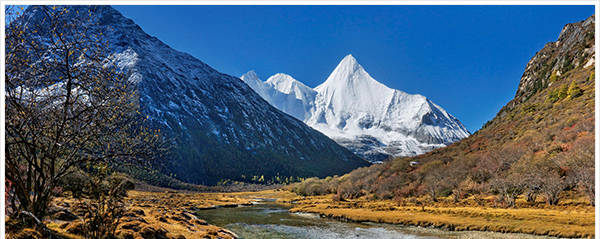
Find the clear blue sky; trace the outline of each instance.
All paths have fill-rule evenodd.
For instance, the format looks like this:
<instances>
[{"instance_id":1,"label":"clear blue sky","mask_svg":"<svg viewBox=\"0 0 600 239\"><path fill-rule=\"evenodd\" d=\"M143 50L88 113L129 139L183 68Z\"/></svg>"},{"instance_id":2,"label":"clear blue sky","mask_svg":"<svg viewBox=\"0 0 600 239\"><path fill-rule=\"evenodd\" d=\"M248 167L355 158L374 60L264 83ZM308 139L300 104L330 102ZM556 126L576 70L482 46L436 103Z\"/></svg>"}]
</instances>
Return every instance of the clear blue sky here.
<instances>
[{"instance_id":1,"label":"clear blue sky","mask_svg":"<svg viewBox=\"0 0 600 239\"><path fill-rule=\"evenodd\" d=\"M280 72L288 73L312 88L324 81L340 60L350 52L376 80L390 87L410 93L418 93L426 96L455 116L473 133L487 121L493 118L500 108L514 96L520 78L529 59L549 41L555 41L565 24L582 20L592 15L594 11L593 6L114 6L118 10L141 26L147 33L157 37L175 49L189 53L221 72L238 76L252 69L264 80L272 74Z\"/></svg>"}]
</instances>

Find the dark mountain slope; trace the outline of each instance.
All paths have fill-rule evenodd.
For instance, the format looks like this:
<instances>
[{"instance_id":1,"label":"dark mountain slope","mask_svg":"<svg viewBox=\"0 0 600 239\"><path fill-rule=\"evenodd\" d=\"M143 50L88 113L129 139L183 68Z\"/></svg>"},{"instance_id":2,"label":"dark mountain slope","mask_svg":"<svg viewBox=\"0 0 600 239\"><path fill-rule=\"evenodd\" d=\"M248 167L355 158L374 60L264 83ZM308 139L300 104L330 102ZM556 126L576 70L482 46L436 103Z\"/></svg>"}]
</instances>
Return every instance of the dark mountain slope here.
<instances>
[{"instance_id":1,"label":"dark mountain slope","mask_svg":"<svg viewBox=\"0 0 600 239\"><path fill-rule=\"evenodd\" d=\"M345 173L357 167L368 165L366 161L360 159L327 137L271 106L239 79L219 72L191 55L174 50L156 38L145 33L139 26L109 6L70 6L65 8L61 7L49 11L68 11L65 18L78 19L89 34L96 34L109 43L106 50L110 53L110 58L136 84L140 94L140 103L143 113L147 115L150 123L175 140L172 157L162 171L188 183L214 184L220 180L252 181L263 176L265 181L273 180L278 176L284 177L293 176L299 177L331 175ZM43 25L45 16L39 7L30 6L20 19L28 24ZM40 30L40 37L48 37Z\"/></svg>"}]
</instances>

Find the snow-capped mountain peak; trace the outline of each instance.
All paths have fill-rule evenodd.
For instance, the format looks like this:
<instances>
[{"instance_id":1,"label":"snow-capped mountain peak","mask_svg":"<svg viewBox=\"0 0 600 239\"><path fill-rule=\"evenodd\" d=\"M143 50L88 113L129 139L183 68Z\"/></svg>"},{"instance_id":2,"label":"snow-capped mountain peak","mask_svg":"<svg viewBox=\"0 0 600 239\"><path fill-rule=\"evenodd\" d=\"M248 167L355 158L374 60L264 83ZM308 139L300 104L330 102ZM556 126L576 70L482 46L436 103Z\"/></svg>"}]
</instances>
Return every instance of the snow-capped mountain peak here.
<instances>
[{"instance_id":1,"label":"snow-capped mountain peak","mask_svg":"<svg viewBox=\"0 0 600 239\"><path fill-rule=\"evenodd\" d=\"M255 71L251 70L245 74L240 77L240 79L246 83L251 88L263 98L266 99L270 97L270 93L272 90L262 82L258 76Z\"/></svg>"},{"instance_id":2,"label":"snow-capped mountain peak","mask_svg":"<svg viewBox=\"0 0 600 239\"><path fill-rule=\"evenodd\" d=\"M334 70L334 72L355 72L361 70L365 71L364 70L353 55L349 54L342 59L338 65Z\"/></svg>"},{"instance_id":3,"label":"snow-capped mountain peak","mask_svg":"<svg viewBox=\"0 0 600 239\"><path fill-rule=\"evenodd\" d=\"M373 79L352 55L346 55L323 84L319 85L315 89L318 93L320 107L316 108L316 113L312 123L320 123L345 125L345 122L334 122L341 117L345 118L347 114L361 114L373 116L384 109L389 103L393 96L393 90ZM325 114L332 116L336 116L332 118L328 117L323 118L320 114Z\"/></svg>"},{"instance_id":4,"label":"snow-capped mountain peak","mask_svg":"<svg viewBox=\"0 0 600 239\"><path fill-rule=\"evenodd\" d=\"M339 88L344 89L350 89L361 86L368 85L382 89L389 89L384 85L374 80L362 66L358 62L351 54L349 54L343 58L330 75L324 83L316 87L315 90L320 91L319 89L327 87Z\"/></svg>"},{"instance_id":5,"label":"snow-capped mountain peak","mask_svg":"<svg viewBox=\"0 0 600 239\"><path fill-rule=\"evenodd\" d=\"M280 91L288 94L293 91L294 88L302 87L303 88L309 88L289 75L284 73L278 73L266 79L266 83L272 85L272 86Z\"/></svg>"},{"instance_id":6,"label":"snow-capped mountain peak","mask_svg":"<svg viewBox=\"0 0 600 239\"><path fill-rule=\"evenodd\" d=\"M241 76L241 79L245 81L249 80L254 81L260 81L259 77L258 76L254 70L253 70L248 71L248 72Z\"/></svg>"},{"instance_id":7,"label":"snow-capped mountain peak","mask_svg":"<svg viewBox=\"0 0 600 239\"><path fill-rule=\"evenodd\" d=\"M314 90L287 74L282 73L278 73L270 77L264 82L260 79L254 71L250 71L239 78L243 81L268 102L272 105L290 115L300 120L303 120L309 116L310 110L313 106L315 97L317 93Z\"/></svg>"},{"instance_id":8,"label":"snow-capped mountain peak","mask_svg":"<svg viewBox=\"0 0 600 239\"><path fill-rule=\"evenodd\" d=\"M398 90L392 89L377 81L360 65L354 56L348 54L340 62L325 81L313 90L286 74L276 74L267 80L266 87L276 92L265 97L267 101L281 110L303 121L310 126L320 131L364 158L373 161L378 161L391 156L406 156L420 154L456 141L468 136L469 132L459 121L440 107L424 96L417 94L411 94ZM302 107L289 107L290 102L299 101L303 102ZM291 97L277 97L278 94L284 94ZM305 112L299 112L300 108L304 108ZM261 91L257 86L256 92Z\"/></svg>"},{"instance_id":9,"label":"snow-capped mountain peak","mask_svg":"<svg viewBox=\"0 0 600 239\"><path fill-rule=\"evenodd\" d=\"M350 53L343 58L334 70L332 75L337 74L337 75L341 74L345 74L349 75L360 71L367 73L366 72L354 57Z\"/></svg>"},{"instance_id":10,"label":"snow-capped mountain peak","mask_svg":"<svg viewBox=\"0 0 600 239\"><path fill-rule=\"evenodd\" d=\"M293 94L297 99L304 100L308 100L313 97L315 93L314 90L287 74L281 73L277 73L267 79L266 84L271 85L275 89L280 92L287 94Z\"/></svg>"}]
</instances>

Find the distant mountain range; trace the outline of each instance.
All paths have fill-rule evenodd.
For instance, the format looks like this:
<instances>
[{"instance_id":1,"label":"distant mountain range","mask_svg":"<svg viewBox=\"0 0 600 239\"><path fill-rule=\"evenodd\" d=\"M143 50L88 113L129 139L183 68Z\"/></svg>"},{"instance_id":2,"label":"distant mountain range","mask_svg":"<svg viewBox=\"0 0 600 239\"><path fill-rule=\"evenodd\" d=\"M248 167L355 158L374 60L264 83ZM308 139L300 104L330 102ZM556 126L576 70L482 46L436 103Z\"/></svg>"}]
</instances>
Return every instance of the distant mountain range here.
<instances>
[{"instance_id":1,"label":"distant mountain range","mask_svg":"<svg viewBox=\"0 0 600 239\"><path fill-rule=\"evenodd\" d=\"M149 35L131 20L109 6L67 6L66 17L85 19L89 15L93 16L92 21L82 26L90 33L100 33L109 44L106 50L110 53L110 57L132 82L136 82L140 95L139 103L144 114L149 116L150 125L159 128L175 141L173 155L164 171L186 182L211 185L223 180L252 181L259 178L263 182L284 178L297 177L325 176L345 173L355 168L370 164L321 133L270 105L239 79L219 72L191 55L173 49L155 37ZM44 15L38 7L28 7L21 18L27 24L43 24ZM47 37L42 32L39 37Z\"/></svg>"},{"instance_id":2,"label":"distant mountain range","mask_svg":"<svg viewBox=\"0 0 600 239\"><path fill-rule=\"evenodd\" d=\"M270 104L302 121L323 133L360 156L372 162L382 161L393 156L411 156L420 154L442 147L469 136L469 132L460 121L424 96L409 94L402 91L389 88L373 79L352 55L346 55L323 84L312 89L289 75L281 73L273 75L263 82L253 70L245 74L240 78Z\"/></svg>"}]
</instances>

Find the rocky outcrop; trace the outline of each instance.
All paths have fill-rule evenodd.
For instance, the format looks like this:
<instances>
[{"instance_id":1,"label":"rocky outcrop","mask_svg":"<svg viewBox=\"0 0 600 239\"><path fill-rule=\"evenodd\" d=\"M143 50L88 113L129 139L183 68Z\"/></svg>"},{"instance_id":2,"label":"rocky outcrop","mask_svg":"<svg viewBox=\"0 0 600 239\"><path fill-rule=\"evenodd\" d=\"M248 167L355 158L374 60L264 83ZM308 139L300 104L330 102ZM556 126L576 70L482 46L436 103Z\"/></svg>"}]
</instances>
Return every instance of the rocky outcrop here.
<instances>
[{"instance_id":1,"label":"rocky outcrop","mask_svg":"<svg viewBox=\"0 0 600 239\"><path fill-rule=\"evenodd\" d=\"M590 66L594 64L595 58L594 40L595 18L595 14L583 21L565 25L562 30L557 41L548 43L529 61L521 78L515 97L511 102L507 104L506 109L513 109L516 105L526 101L535 93L547 87L551 84L553 74L559 77L566 72L579 66Z\"/></svg>"}]
</instances>

